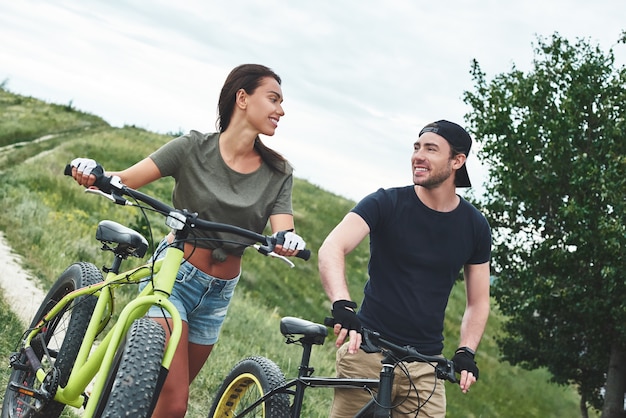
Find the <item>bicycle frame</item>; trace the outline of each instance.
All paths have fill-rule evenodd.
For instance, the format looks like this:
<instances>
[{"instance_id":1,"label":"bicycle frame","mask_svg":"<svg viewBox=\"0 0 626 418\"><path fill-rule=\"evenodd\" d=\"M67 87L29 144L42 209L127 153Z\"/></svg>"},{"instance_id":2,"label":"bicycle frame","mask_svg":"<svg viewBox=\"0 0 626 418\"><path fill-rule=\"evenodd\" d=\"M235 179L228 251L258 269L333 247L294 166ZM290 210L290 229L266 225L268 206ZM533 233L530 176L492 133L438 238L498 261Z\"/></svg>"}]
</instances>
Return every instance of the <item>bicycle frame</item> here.
<instances>
[{"instance_id":1,"label":"bicycle frame","mask_svg":"<svg viewBox=\"0 0 626 418\"><path fill-rule=\"evenodd\" d=\"M399 346L390 341L384 339L377 333L363 329L364 343L361 347L368 352L382 352L381 369L378 378L359 378L317 377L313 376L314 370L309 364L313 345L322 345L327 335L326 327L303 319L285 316L281 321L281 332L286 339L286 344L298 344L302 346L303 351L297 377L285 382L279 367L269 359L262 357L248 357L235 365L222 384L213 403L210 416L219 417L231 416L244 417L251 413L258 413L262 403L265 413L283 415L287 413L290 418L299 418L302 411L305 389L310 388L334 388L367 390L372 394L377 388L377 393L357 412L354 418L390 418L393 407L392 394L394 374L398 362L415 361L430 363L433 367L437 378L457 383L453 362L443 357L423 355L410 346ZM250 399L247 395L248 391L254 395ZM330 325L325 321L326 326Z\"/></svg>"},{"instance_id":2,"label":"bicycle frame","mask_svg":"<svg viewBox=\"0 0 626 418\"><path fill-rule=\"evenodd\" d=\"M379 418L389 417L391 410L391 389L393 385L393 365L385 364L381 371L380 379L362 378L317 377L301 375L283 384L268 392L236 416L239 417L244 417L265 401L278 393L285 393L294 395L290 417L293 418L299 418L301 414L304 398L304 393L307 388L343 388L368 390L372 390L380 388L379 395L368 402L353 418L365 418L370 417ZM295 391L290 389L295 387Z\"/></svg>"},{"instance_id":3,"label":"bicycle frame","mask_svg":"<svg viewBox=\"0 0 626 418\"><path fill-rule=\"evenodd\" d=\"M276 394L282 393L293 395L290 413L290 418L300 418L304 399L304 393L307 388L345 388L367 390L381 389L377 398L381 398L382 404L375 399L370 400L354 418L375 417L388 417L391 410L390 406L391 390L393 383L393 373L394 367L393 363L384 365L379 379L367 378L313 377L314 369L309 366L310 358L313 345L320 344L325 336L320 340L320 335L306 335L298 341L293 340L290 336L286 335L288 344L297 342L301 343L303 350L300 364L298 368L298 376L270 390L238 414L237 417L245 417L249 413ZM388 400L384 402L385 396Z\"/></svg>"},{"instance_id":4,"label":"bicycle frame","mask_svg":"<svg viewBox=\"0 0 626 418\"><path fill-rule=\"evenodd\" d=\"M378 379L356 378L320 377L304 376L293 379L279 386L265 394L236 416L239 417L244 417L265 401L278 393L283 393L292 394L294 397L290 416L293 418L299 418L301 414L304 397L304 392L306 388L330 388L369 389L377 389L380 385L381 381ZM376 400L372 399L364 407L354 418L370 417L370 408L373 408ZM291 390L294 386L296 390ZM389 414L389 408L386 413Z\"/></svg>"},{"instance_id":5,"label":"bicycle frame","mask_svg":"<svg viewBox=\"0 0 626 418\"><path fill-rule=\"evenodd\" d=\"M92 416L103 391L106 378L110 370L116 351L133 321L145 315L152 305L160 306L171 315L171 336L166 347L162 364L163 369L168 370L182 334L182 322L179 312L167 298L173 287L178 269L183 259L183 250L174 246L169 246L164 258L121 273L108 272L103 282L73 291L60 300L31 332L27 336L25 342L25 351L32 350L31 342L45 327L46 323L78 297L93 294L99 294L96 306L67 384L63 388L59 387L54 397L55 401L78 408L85 406L85 416ZM147 279L150 275L154 275L152 282L147 284L140 294L124 307L118 319L99 344L94 348L96 339L106 324L112 313L110 309L113 302L113 289L124 284L137 283ZM36 375L40 382L44 381L46 372L37 360ZM87 402L83 393L97 374L92 391Z\"/></svg>"}]
</instances>

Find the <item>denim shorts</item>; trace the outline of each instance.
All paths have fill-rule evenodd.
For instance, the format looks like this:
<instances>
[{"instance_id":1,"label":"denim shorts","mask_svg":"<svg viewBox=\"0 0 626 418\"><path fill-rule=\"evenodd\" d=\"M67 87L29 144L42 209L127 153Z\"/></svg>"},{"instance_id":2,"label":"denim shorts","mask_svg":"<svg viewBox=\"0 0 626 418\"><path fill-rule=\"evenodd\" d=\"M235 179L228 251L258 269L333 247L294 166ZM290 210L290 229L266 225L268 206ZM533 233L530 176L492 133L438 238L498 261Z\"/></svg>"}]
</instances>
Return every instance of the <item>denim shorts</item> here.
<instances>
[{"instance_id":1,"label":"denim shorts","mask_svg":"<svg viewBox=\"0 0 626 418\"><path fill-rule=\"evenodd\" d=\"M227 280L216 278L205 273L186 261L180 266L172 293L169 299L178 310L183 321L187 322L189 329L189 342L204 345L211 345L216 343L230 303L240 276ZM151 317L170 317L169 313L156 306L152 306L147 315ZM159 245L155 253L159 259L164 256L167 243L164 239ZM143 282L140 286L140 291L148 284Z\"/></svg>"}]
</instances>

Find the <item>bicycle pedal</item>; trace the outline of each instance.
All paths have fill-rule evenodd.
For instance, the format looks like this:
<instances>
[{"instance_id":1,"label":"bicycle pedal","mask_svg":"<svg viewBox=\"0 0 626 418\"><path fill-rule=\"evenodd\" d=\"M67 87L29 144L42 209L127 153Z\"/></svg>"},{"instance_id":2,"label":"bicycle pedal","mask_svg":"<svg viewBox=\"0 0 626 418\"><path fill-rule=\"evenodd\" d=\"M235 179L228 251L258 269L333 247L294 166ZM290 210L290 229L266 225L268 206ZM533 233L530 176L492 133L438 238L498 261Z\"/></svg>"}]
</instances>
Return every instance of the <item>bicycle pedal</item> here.
<instances>
[{"instance_id":1,"label":"bicycle pedal","mask_svg":"<svg viewBox=\"0 0 626 418\"><path fill-rule=\"evenodd\" d=\"M44 391L38 390L12 382L9 382L8 389L19 393L23 395L31 397L37 399L41 401L48 401L54 397L51 397L49 393Z\"/></svg>"}]
</instances>

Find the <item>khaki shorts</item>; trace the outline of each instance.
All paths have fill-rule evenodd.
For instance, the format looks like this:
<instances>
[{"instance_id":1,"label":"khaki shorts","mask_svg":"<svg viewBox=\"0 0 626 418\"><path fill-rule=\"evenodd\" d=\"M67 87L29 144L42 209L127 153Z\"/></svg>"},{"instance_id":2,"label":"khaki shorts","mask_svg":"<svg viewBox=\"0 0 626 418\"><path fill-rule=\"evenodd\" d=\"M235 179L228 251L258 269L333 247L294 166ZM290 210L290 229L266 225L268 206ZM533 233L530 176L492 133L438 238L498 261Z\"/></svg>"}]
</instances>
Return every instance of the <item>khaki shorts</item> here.
<instances>
[{"instance_id":1,"label":"khaki shorts","mask_svg":"<svg viewBox=\"0 0 626 418\"><path fill-rule=\"evenodd\" d=\"M392 404L397 406L392 411L392 417L439 417L444 418L446 414L446 401L444 381L436 378L434 371L434 367L429 364L417 362L399 364L396 368L394 376L394 386L392 392ZM362 349L354 354L347 354L347 342L337 351L336 360L337 377L370 378L378 378L382 367L381 361L383 356L379 353L365 353ZM331 418L352 418L373 396L367 391L362 389L336 388L330 415ZM411 380L405 374L405 370L408 370ZM404 371L401 365L405 366Z\"/></svg>"}]
</instances>

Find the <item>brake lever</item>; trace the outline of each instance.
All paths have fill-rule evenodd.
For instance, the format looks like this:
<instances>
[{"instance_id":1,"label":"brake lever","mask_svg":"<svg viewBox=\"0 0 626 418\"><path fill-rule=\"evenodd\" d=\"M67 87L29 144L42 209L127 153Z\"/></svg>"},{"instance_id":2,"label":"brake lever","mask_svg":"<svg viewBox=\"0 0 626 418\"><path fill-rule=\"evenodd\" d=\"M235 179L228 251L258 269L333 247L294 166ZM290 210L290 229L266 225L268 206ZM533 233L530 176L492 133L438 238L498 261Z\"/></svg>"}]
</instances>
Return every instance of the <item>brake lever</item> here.
<instances>
[{"instance_id":1,"label":"brake lever","mask_svg":"<svg viewBox=\"0 0 626 418\"><path fill-rule=\"evenodd\" d=\"M115 203L119 205L126 206L134 206L134 204L123 197L115 193L108 194L97 188L86 188L84 193L89 193L98 195L108 199Z\"/></svg>"},{"instance_id":2,"label":"brake lever","mask_svg":"<svg viewBox=\"0 0 626 418\"><path fill-rule=\"evenodd\" d=\"M267 256L269 256L280 259L289 265L290 268L294 268L295 264L286 257L278 254L272 251L267 251L267 247L263 246L259 244L254 244L253 247L258 251L263 254Z\"/></svg>"}]
</instances>

